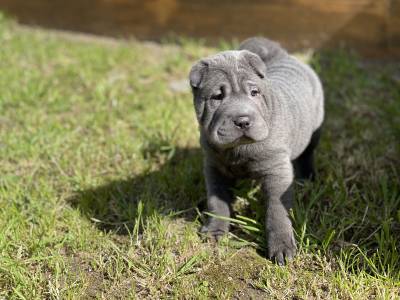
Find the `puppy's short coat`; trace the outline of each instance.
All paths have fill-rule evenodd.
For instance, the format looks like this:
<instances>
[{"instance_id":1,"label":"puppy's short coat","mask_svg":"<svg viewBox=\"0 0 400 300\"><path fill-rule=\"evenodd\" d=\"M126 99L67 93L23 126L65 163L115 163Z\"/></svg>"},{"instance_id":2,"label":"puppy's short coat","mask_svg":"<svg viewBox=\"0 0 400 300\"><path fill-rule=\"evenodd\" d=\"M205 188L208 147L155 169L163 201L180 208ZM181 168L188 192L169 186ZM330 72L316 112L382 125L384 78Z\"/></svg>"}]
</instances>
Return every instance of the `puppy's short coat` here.
<instances>
[{"instance_id":1,"label":"puppy's short coat","mask_svg":"<svg viewBox=\"0 0 400 300\"><path fill-rule=\"evenodd\" d=\"M193 94L194 104L200 130L200 140L204 153L204 164L208 201L208 210L215 215L230 216L232 197L231 189L237 179L244 178L258 179L261 183L263 193L267 196L266 228L269 257L281 264L295 255L296 246L289 214L292 203L292 189L294 177L294 167L299 178L310 178L314 177L313 158L313 151L318 142L320 129L324 116L324 100L322 86L318 77L310 67L290 55L275 42L262 38L250 38L242 43L238 50L222 52L199 61L192 68L189 76ZM201 230L216 238L229 230L229 222L211 216Z\"/></svg>"}]
</instances>

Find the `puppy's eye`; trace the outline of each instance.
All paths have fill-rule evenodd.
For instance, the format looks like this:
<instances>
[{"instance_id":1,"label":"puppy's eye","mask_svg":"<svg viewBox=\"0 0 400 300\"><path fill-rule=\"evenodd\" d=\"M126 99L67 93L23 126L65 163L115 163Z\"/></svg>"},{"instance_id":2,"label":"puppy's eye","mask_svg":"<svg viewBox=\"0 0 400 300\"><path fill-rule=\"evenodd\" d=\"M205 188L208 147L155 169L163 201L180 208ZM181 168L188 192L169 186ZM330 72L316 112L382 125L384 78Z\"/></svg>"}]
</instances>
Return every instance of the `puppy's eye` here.
<instances>
[{"instance_id":1,"label":"puppy's eye","mask_svg":"<svg viewBox=\"0 0 400 300\"><path fill-rule=\"evenodd\" d=\"M250 93L252 97L255 97L259 95L260 93L258 89L254 88L252 88Z\"/></svg>"},{"instance_id":2,"label":"puppy's eye","mask_svg":"<svg viewBox=\"0 0 400 300\"><path fill-rule=\"evenodd\" d=\"M212 100L222 100L224 97L223 93L221 92L214 94L209 98Z\"/></svg>"}]
</instances>

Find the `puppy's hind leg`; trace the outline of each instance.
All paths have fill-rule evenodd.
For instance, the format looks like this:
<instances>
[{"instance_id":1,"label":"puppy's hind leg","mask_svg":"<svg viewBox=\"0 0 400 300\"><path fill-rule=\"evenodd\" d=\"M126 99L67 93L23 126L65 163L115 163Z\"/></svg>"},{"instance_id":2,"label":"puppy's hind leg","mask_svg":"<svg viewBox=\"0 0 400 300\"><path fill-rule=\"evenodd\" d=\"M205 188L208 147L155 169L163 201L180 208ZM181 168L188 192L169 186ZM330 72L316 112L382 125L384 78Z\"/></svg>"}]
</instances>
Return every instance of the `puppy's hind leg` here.
<instances>
[{"instance_id":1,"label":"puppy's hind leg","mask_svg":"<svg viewBox=\"0 0 400 300\"><path fill-rule=\"evenodd\" d=\"M319 142L321 133L321 127L314 132L308 145L301 155L293 161L293 165L295 169L295 174L298 179L303 180L309 179L313 180L315 179L314 158L313 156L315 148L316 148Z\"/></svg>"}]
</instances>

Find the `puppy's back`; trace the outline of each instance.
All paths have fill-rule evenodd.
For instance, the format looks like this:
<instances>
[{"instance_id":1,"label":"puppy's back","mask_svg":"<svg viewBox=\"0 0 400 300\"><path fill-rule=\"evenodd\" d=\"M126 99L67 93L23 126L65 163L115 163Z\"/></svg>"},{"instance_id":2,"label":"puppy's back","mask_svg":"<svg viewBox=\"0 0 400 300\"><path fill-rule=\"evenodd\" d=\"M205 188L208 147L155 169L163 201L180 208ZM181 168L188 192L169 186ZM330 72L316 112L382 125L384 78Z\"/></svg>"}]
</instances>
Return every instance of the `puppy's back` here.
<instances>
[{"instance_id":1,"label":"puppy's back","mask_svg":"<svg viewBox=\"0 0 400 300\"><path fill-rule=\"evenodd\" d=\"M263 61L267 65L272 63L280 59L287 57L288 53L281 47L279 43L270 40L266 38L260 37L253 37L243 41L239 46L239 50L247 50L258 55Z\"/></svg>"}]
</instances>

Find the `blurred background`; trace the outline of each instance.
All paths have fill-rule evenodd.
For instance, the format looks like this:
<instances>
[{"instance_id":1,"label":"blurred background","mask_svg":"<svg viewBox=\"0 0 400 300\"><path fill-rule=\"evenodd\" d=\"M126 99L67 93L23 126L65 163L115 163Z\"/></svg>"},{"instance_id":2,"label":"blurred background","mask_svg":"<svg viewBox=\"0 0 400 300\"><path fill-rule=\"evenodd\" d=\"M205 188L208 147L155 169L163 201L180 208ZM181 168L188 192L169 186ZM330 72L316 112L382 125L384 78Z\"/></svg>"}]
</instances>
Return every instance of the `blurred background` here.
<instances>
[{"instance_id":1,"label":"blurred background","mask_svg":"<svg viewBox=\"0 0 400 300\"><path fill-rule=\"evenodd\" d=\"M366 57L400 57L400 0L394 0L278 0L255 0L251 1L241 0L202 1L188 0L72 0L68 1L60 0L0 0L0 9L8 15L15 17L21 23L60 29L121 37L134 37L147 40L159 40L172 34L206 39L211 44L222 39L230 40L234 38L239 40L255 35L263 35L277 40L290 50L295 51L311 48L334 48L346 44Z\"/></svg>"}]
</instances>

